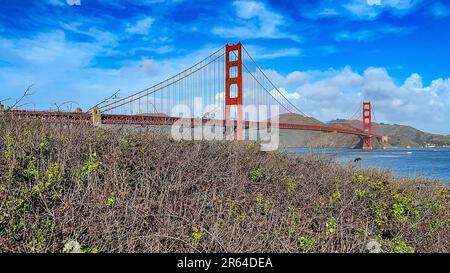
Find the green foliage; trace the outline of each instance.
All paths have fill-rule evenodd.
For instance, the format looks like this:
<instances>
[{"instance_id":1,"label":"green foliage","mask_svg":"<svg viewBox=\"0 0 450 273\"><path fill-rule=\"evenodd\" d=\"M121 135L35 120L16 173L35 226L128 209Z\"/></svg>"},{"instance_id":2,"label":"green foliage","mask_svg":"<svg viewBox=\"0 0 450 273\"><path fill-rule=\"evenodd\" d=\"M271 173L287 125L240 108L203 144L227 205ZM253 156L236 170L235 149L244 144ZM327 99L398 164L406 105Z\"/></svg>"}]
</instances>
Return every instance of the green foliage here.
<instances>
[{"instance_id":1,"label":"green foliage","mask_svg":"<svg viewBox=\"0 0 450 273\"><path fill-rule=\"evenodd\" d=\"M364 197L366 193L366 192L365 190L355 189L355 191L354 191L357 196L360 197Z\"/></svg>"},{"instance_id":2,"label":"green foliage","mask_svg":"<svg viewBox=\"0 0 450 273\"><path fill-rule=\"evenodd\" d=\"M449 199L450 201L450 193L449 189L443 186L441 187L440 187L438 192L439 196L443 198L443 199L448 201Z\"/></svg>"},{"instance_id":3,"label":"green foliage","mask_svg":"<svg viewBox=\"0 0 450 273\"><path fill-rule=\"evenodd\" d=\"M394 203L392 206L392 213L395 218L400 222L405 222L407 218L405 214L405 207L400 203Z\"/></svg>"},{"instance_id":4,"label":"green foliage","mask_svg":"<svg viewBox=\"0 0 450 273\"><path fill-rule=\"evenodd\" d=\"M136 142L135 144L132 140L130 140L125 137L123 137L120 142L121 146L128 149L131 148L135 147L136 146Z\"/></svg>"},{"instance_id":5,"label":"green foliage","mask_svg":"<svg viewBox=\"0 0 450 273\"><path fill-rule=\"evenodd\" d=\"M410 195L405 193L401 194L400 193L396 193L392 195L392 197L395 201L399 203L407 206L412 204L413 203L413 199Z\"/></svg>"},{"instance_id":6,"label":"green foliage","mask_svg":"<svg viewBox=\"0 0 450 273\"><path fill-rule=\"evenodd\" d=\"M46 173L46 179L47 180L41 181L34 186L32 187L31 192L34 194L39 194L41 193L52 185L59 176L59 164L57 163L53 163L51 164L50 164L49 168Z\"/></svg>"},{"instance_id":7,"label":"green foliage","mask_svg":"<svg viewBox=\"0 0 450 273\"><path fill-rule=\"evenodd\" d=\"M249 177L250 175L251 180L255 181L259 180L262 176L262 168L261 163L258 163L255 169L251 171Z\"/></svg>"},{"instance_id":8,"label":"green foliage","mask_svg":"<svg viewBox=\"0 0 450 273\"><path fill-rule=\"evenodd\" d=\"M415 252L413 247L410 246L405 242L399 238L393 238L395 239L387 240L385 241L386 249L387 252L394 253L413 253Z\"/></svg>"},{"instance_id":9,"label":"green foliage","mask_svg":"<svg viewBox=\"0 0 450 273\"><path fill-rule=\"evenodd\" d=\"M300 223L300 214L299 210L294 208L290 210L290 214L291 218L288 233L291 238L295 237L297 231L297 227Z\"/></svg>"},{"instance_id":10,"label":"green foliage","mask_svg":"<svg viewBox=\"0 0 450 273\"><path fill-rule=\"evenodd\" d=\"M392 206L392 214L396 220L397 219L400 222L404 222L408 219L407 215L408 213L413 216L416 219L420 218L420 211L414 207L414 202L415 202L414 198L410 195L406 193L396 193L392 195L392 197L395 202Z\"/></svg>"},{"instance_id":11,"label":"green foliage","mask_svg":"<svg viewBox=\"0 0 450 273\"><path fill-rule=\"evenodd\" d=\"M371 181L369 184L370 189L375 192L383 192L385 190L385 186L383 182L378 180L373 180L375 181Z\"/></svg>"},{"instance_id":12,"label":"green foliage","mask_svg":"<svg viewBox=\"0 0 450 273\"><path fill-rule=\"evenodd\" d=\"M4 151L3 156L6 160L7 159L11 157L12 155L12 151L8 150L6 151Z\"/></svg>"},{"instance_id":13,"label":"green foliage","mask_svg":"<svg viewBox=\"0 0 450 273\"><path fill-rule=\"evenodd\" d=\"M234 200L228 199L228 209L227 209L229 217L235 218L239 221L243 221L245 218L246 217L244 212L237 206Z\"/></svg>"},{"instance_id":14,"label":"green foliage","mask_svg":"<svg viewBox=\"0 0 450 273\"><path fill-rule=\"evenodd\" d=\"M341 195L342 194L338 191L337 191L333 193L329 196L329 199L330 203L334 203L340 199Z\"/></svg>"},{"instance_id":15,"label":"green foliage","mask_svg":"<svg viewBox=\"0 0 450 273\"><path fill-rule=\"evenodd\" d=\"M101 163L102 162L98 161L96 152L92 152L94 153L89 154L89 157L87 161L83 164L82 169L80 174L83 178L84 177L98 170L101 165Z\"/></svg>"},{"instance_id":16,"label":"green foliage","mask_svg":"<svg viewBox=\"0 0 450 273\"><path fill-rule=\"evenodd\" d=\"M110 195L106 201L106 205L111 206L115 203L115 192L111 192Z\"/></svg>"},{"instance_id":17,"label":"green foliage","mask_svg":"<svg viewBox=\"0 0 450 273\"><path fill-rule=\"evenodd\" d=\"M28 163L26 169L23 170L23 175L28 179L37 179L38 173L39 173L36 167L36 158L34 157L32 157L30 161Z\"/></svg>"},{"instance_id":18,"label":"green foliage","mask_svg":"<svg viewBox=\"0 0 450 273\"><path fill-rule=\"evenodd\" d=\"M14 138L13 138L11 133L8 131L5 136L4 139L4 143L6 147L6 151L4 151L3 156L6 159L10 158L12 156L14 147Z\"/></svg>"},{"instance_id":19,"label":"green foliage","mask_svg":"<svg viewBox=\"0 0 450 273\"><path fill-rule=\"evenodd\" d=\"M433 219L431 225L431 229L433 233L443 230L447 230L446 231L450 230L450 218L443 219L439 218L435 218L437 219Z\"/></svg>"},{"instance_id":20,"label":"green foliage","mask_svg":"<svg viewBox=\"0 0 450 273\"><path fill-rule=\"evenodd\" d=\"M245 147L246 147L247 150L253 150L256 146L256 142L252 141L248 141L250 142L247 142Z\"/></svg>"},{"instance_id":21,"label":"green foliage","mask_svg":"<svg viewBox=\"0 0 450 273\"><path fill-rule=\"evenodd\" d=\"M204 237L205 233L200 233L199 229L196 227L192 227L192 240L191 245L193 249L197 249L199 241Z\"/></svg>"},{"instance_id":22,"label":"green foliage","mask_svg":"<svg viewBox=\"0 0 450 273\"><path fill-rule=\"evenodd\" d=\"M40 226L33 228L33 236L32 240L28 242L28 246L31 252L43 252L45 249L47 242L47 238L49 238L51 233L54 231L55 227L55 223L51 221L47 221L44 226Z\"/></svg>"},{"instance_id":23,"label":"green foliage","mask_svg":"<svg viewBox=\"0 0 450 273\"><path fill-rule=\"evenodd\" d=\"M298 185L295 183L294 178L295 177L289 176L284 176L282 179L282 181L286 184L288 192L289 193L291 194L295 192L297 188Z\"/></svg>"},{"instance_id":24,"label":"green foliage","mask_svg":"<svg viewBox=\"0 0 450 273\"><path fill-rule=\"evenodd\" d=\"M299 249L305 252L307 252L311 251L314 245L314 240L309 238L305 236L300 236L298 239L298 243Z\"/></svg>"},{"instance_id":25,"label":"green foliage","mask_svg":"<svg viewBox=\"0 0 450 273\"><path fill-rule=\"evenodd\" d=\"M17 199L15 203L16 207L19 211L25 212L30 210L31 206L28 200L28 199L30 195L30 191L28 190L24 190L19 193L19 197Z\"/></svg>"},{"instance_id":26,"label":"green foliage","mask_svg":"<svg viewBox=\"0 0 450 273\"><path fill-rule=\"evenodd\" d=\"M372 212L374 216L374 220L377 225L381 225L385 223L387 220L386 212L387 210L387 204L382 201L377 201L372 203Z\"/></svg>"},{"instance_id":27,"label":"green foliage","mask_svg":"<svg viewBox=\"0 0 450 273\"><path fill-rule=\"evenodd\" d=\"M262 210L265 213L267 213L270 209L273 203L270 199L266 198L261 194L258 194L256 197L256 206L257 208Z\"/></svg>"},{"instance_id":28,"label":"green foliage","mask_svg":"<svg viewBox=\"0 0 450 273\"><path fill-rule=\"evenodd\" d=\"M25 177L29 179L34 179L40 181L30 188L24 188L19 191L19 195L15 202L16 209L21 212L26 212L30 210L31 206L31 198L38 196L44 193L44 191L51 187L55 181L59 178L60 174L59 169L59 163L51 163L48 169L45 173L47 175L43 178L39 177L39 173L35 166L35 158L32 158L29 162L26 169L22 172Z\"/></svg>"},{"instance_id":29,"label":"green foliage","mask_svg":"<svg viewBox=\"0 0 450 273\"><path fill-rule=\"evenodd\" d=\"M47 179L48 183L52 183L57 179L58 179L60 174L59 169L59 164L57 163L51 163L47 171Z\"/></svg>"},{"instance_id":30,"label":"green foliage","mask_svg":"<svg viewBox=\"0 0 450 273\"><path fill-rule=\"evenodd\" d=\"M337 227L337 223L335 218L333 217L331 217L326 224L326 235L327 237L331 235L336 229Z\"/></svg>"},{"instance_id":31,"label":"green foliage","mask_svg":"<svg viewBox=\"0 0 450 273\"><path fill-rule=\"evenodd\" d=\"M47 150L49 146L49 138L47 134L44 134L39 144L39 149L42 150Z\"/></svg>"},{"instance_id":32,"label":"green foliage","mask_svg":"<svg viewBox=\"0 0 450 273\"><path fill-rule=\"evenodd\" d=\"M363 183L365 181L365 177L362 175L355 175L352 177L352 181L354 182Z\"/></svg>"},{"instance_id":33,"label":"green foliage","mask_svg":"<svg viewBox=\"0 0 450 273\"><path fill-rule=\"evenodd\" d=\"M99 252L97 248L83 247L81 249L81 253L93 253L91 254L99 253Z\"/></svg>"}]
</instances>

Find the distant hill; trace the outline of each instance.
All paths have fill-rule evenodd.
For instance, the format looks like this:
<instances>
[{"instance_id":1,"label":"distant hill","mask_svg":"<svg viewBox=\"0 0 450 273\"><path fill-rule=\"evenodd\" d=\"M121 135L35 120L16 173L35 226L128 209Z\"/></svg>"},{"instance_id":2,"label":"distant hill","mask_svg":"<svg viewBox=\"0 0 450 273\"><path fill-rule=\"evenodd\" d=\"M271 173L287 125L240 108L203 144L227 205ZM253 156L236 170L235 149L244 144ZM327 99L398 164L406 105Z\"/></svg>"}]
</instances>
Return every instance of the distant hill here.
<instances>
[{"instance_id":1,"label":"distant hill","mask_svg":"<svg viewBox=\"0 0 450 273\"><path fill-rule=\"evenodd\" d=\"M332 132L328 133L309 131L280 129L280 143L282 147L346 147L350 148L362 146L361 140L358 136L334 133ZM326 124L314 118L301 116L297 114L288 113L279 115L279 122L282 123L301 124L308 125L320 125L325 126ZM342 124L336 124L337 127L353 129L350 125Z\"/></svg>"},{"instance_id":2,"label":"distant hill","mask_svg":"<svg viewBox=\"0 0 450 273\"><path fill-rule=\"evenodd\" d=\"M315 118L302 116L298 114L290 113L286 113L278 116L280 124L281 123L299 124L310 125L325 125L325 124Z\"/></svg>"},{"instance_id":3,"label":"distant hill","mask_svg":"<svg viewBox=\"0 0 450 273\"><path fill-rule=\"evenodd\" d=\"M396 147L418 147L435 146L437 147L450 146L450 136L427 133L407 125L375 123L374 128L375 133L388 137L387 142L375 141L373 146L376 148L387 147L385 148ZM293 130L280 130L280 142L282 147L337 147L358 148L362 146L362 141L360 137L353 135L334 133L325 133L309 131ZM362 122L357 120L349 120L339 119L324 123L314 118L306 117L296 114L289 113L279 115L279 122L284 123L314 125L326 125L348 129L362 129Z\"/></svg>"},{"instance_id":4,"label":"distant hill","mask_svg":"<svg viewBox=\"0 0 450 273\"><path fill-rule=\"evenodd\" d=\"M388 136L388 142L384 144L384 146L391 147L416 147L435 146L439 147L446 146L450 146L450 136L446 136L424 132L413 127L412 126L395 124L375 123L374 128L375 132L384 136ZM334 126L339 125L343 125L347 126L350 125L355 128L362 128L362 122L354 120L353 121L341 120L333 120L328 123Z\"/></svg>"}]
</instances>

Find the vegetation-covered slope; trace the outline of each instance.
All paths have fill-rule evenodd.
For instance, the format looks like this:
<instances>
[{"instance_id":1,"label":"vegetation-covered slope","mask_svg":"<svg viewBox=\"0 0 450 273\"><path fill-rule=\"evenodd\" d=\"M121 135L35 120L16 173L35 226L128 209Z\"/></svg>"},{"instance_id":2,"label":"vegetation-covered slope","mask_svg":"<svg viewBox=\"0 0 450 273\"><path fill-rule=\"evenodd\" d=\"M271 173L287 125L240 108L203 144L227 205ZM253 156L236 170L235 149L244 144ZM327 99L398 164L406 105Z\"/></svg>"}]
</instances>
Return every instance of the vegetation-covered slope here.
<instances>
[{"instance_id":1,"label":"vegetation-covered slope","mask_svg":"<svg viewBox=\"0 0 450 273\"><path fill-rule=\"evenodd\" d=\"M227 142L176 142L164 136L149 132L79 126L50 125L35 122L27 123L3 115L0 119L0 252L61 252L68 241L77 241L85 247L81 251L127 252L364 252L369 241L380 243L384 252L450 252L449 189L440 183L415 179L396 179L388 172L342 166L328 159L314 156L294 157L279 153L260 152L256 144Z\"/></svg>"},{"instance_id":2,"label":"vegetation-covered slope","mask_svg":"<svg viewBox=\"0 0 450 273\"><path fill-rule=\"evenodd\" d=\"M375 132L384 136L388 136L388 142L382 144L386 147L423 147L428 145L443 146L450 146L450 136L441 135L424 132L417 129L411 126L406 125L392 124L378 123L374 123L374 128ZM334 126L342 125L349 126L350 123L354 128L361 128L361 121L356 121L336 120L329 122Z\"/></svg>"}]
</instances>

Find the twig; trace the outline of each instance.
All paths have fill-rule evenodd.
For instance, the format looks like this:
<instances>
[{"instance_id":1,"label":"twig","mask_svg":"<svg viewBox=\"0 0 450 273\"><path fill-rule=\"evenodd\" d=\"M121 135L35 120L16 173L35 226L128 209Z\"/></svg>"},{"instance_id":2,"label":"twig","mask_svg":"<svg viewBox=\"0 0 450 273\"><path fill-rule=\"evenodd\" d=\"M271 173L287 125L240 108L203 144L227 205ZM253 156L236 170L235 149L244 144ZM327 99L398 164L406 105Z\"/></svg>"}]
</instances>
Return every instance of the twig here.
<instances>
[{"instance_id":1,"label":"twig","mask_svg":"<svg viewBox=\"0 0 450 273\"><path fill-rule=\"evenodd\" d=\"M55 102L53 103L52 104L56 106L57 112L61 112L61 107L66 104L70 103L74 103L79 105L79 104L73 101L66 101L64 102L59 104ZM72 107L70 107L69 111L70 111Z\"/></svg>"},{"instance_id":2,"label":"twig","mask_svg":"<svg viewBox=\"0 0 450 273\"><path fill-rule=\"evenodd\" d=\"M6 112L12 110L16 108L23 99L33 94L30 93L30 92L33 86L33 84L31 85L29 85L20 98L12 105L7 107Z\"/></svg>"}]
</instances>

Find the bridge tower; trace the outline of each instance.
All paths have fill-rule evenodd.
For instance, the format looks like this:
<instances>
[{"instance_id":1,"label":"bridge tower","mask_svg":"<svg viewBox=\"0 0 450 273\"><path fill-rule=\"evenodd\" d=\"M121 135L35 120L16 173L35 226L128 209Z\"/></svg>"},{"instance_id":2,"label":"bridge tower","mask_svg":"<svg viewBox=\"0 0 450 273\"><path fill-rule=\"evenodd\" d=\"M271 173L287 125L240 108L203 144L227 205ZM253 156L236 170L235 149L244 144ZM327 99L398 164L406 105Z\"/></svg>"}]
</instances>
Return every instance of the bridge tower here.
<instances>
[{"instance_id":1,"label":"bridge tower","mask_svg":"<svg viewBox=\"0 0 450 273\"><path fill-rule=\"evenodd\" d=\"M371 103L369 102L363 102L362 128L364 132L369 134L369 136L363 136L363 150L371 150L373 149L372 140L372 114Z\"/></svg>"},{"instance_id":2,"label":"bridge tower","mask_svg":"<svg viewBox=\"0 0 450 273\"><path fill-rule=\"evenodd\" d=\"M226 129L234 128L234 121L231 120L232 114L234 113L236 117L236 121L235 140L243 140L244 136L243 131L243 105L242 82L242 46L240 41L236 44L232 45L226 45L226 50L225 95L225 115Z\"/></svg>"}]
</instances>

